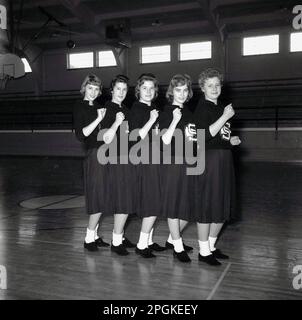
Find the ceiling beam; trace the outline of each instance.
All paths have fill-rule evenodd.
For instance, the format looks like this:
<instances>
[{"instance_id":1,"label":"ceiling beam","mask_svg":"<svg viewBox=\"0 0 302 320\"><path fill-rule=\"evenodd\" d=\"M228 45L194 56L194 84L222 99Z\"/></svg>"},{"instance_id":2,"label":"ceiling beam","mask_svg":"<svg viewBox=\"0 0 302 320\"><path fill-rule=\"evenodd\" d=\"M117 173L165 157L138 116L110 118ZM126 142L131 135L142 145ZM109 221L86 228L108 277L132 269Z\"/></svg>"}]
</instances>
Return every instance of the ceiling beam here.
<instances>
[{"instance_id":1,"label":"ceiling beam","mask_svg":"<svg viewBox=\"0 0 302 320\"><path fill-rule=\"evenodd\" d=\"M141 9L136 9L124 11L120 11L116 10L115 11L102 14L96 15L96 19L100 24L101 20L104 20L116 19L123 18L128 18L142 16L147 16L151 15L169 13L176 12L180 12L188 10L194 10L199 8L199 5L195 2L187 2L189 3L178 4L174 5L160 6Z\"/></svg>"},{"instance_id":2,"label":"ceiling beam","mask_svg":"<svg viewBox=\"0 0 302 320\"><path fill-rule=\"evenodd\" d=\"M36 0L34 1L25 1L23 7L24 11L26 9L30 9L37 8L39 6L47 7L59 4L59 0ZM16 7L16 9L14 11L18 9Z\"/></svg>"},{"instance_id":3,"label":"ceiling beam","mask_svg":"<svg viewBox=\"0 0 302 320\"><path fill-rule=\"evenodd\" d=\"M144 35L142 34L148 35L158 33L158 34L166 32L172 32L182 30L187 30L187 31L199 29L200 30L207 28L208 30L209 26L209 22L205 20L203 21L198 20L194 21L181 23L169 24L165 24L158 27L151 26L145 27L140 27L132 28L132 36L140 35ZM95 33L90 32L90 33L75 34L72 38L74 40L92 40L97 39ZM40 38L35 41L39 44L53 42L61 42L59 41L65 42L68 38L68 34L59 38ZM103 41L105 36L103 35Z\"/></svg>"},{"instance_id":4,"label":"ceiling beam","mask_svg":"<svg viewBox=\"0 0 302 320\"><path fill-rule=\"evenodd\" d=\"M99 14L95 13L95 23L98 24L105 20L111 20L116 19L136 17L145 16L150 16L155 14L159 14L177 12L182 12L188 10L195 10L200 8L199 4L195 2L191 2L187 3L175 5L161 6L152 8L136 9L124 11L118 11L116 10L112 12L105 13ZM76 16L59 20L68 25L79 23L80 19ZM39 27L41 23L32 23L32 27ZM24 25L24 29L31 28L28 23L28 26ZM50 1L56 1L52 0Z\"/></svg>"},{"instance_id":5,"label":"ceiling beam","mask_svg":"<svg viewBox=\"0 0 302 320\"><path fill-rule=\"evenodd\" d=\"M66 8L76 17L81 21L88 27L95 29L96 21L95 17L95 13L88 8L85 4L82 4L80 0L60 0L60 3ZM98 33L98 30L92 30L97 33Z\"/></svg>"},{"instance_id":6,"label":"ceiling beam","mask_svg":"<svg viewBox=\"0 0 302 320\"><path fill-rule=\"evenodd\" d=\"M65 7L87 27L97 35L103 40L104 38L104 34L102 29L99 24L100 21L96 22L95 13L88 7L79 0L60 0L60 3ZM125 74L125 57L121 49L116 48L112 46L112 51L115 57L118 66Z\"/></svg>"},{"instance_id":7,"label":"ceiling beam","mask_svg":"<svg viewBox=\"0 0 302 320\"><path fill-rule=\"evenodd\" d=\"M173 31L184 30L188 30L198 28L202 29L203 28L209 27L209 25L208 21L204 20L205 21L197 20L196 21L192 21L188 22L171 24L165 24L158 27L149 26L147 27L142 27L134 28L132 29L132 33L133 35L140 34L148 34L157 32L158 33Z\"/></svg>"},{"instance_id":8,"label":"ceiling beam","mask_svg":"<svg viewBox=\"0 0 302 320\"><path fill-rule=\"evenodd\" d=\"M214 31L218 34L222 44L223 44L225 40L225 36L223 31L224 27L224 25L220 25L218 16L215 17L215 16L210 6L210 1L208 0L198 0L198 2L206 19L208 20L209 24L213 27Z\"/></svg>"},{"instance_id":9,"label":"ceiling beam","mask_svg":"<svg viewBox=\"0 0 302 320\"><path fill-rule=\"evenodd\" d=\"M220 6L228 5L239 4L239 5L243 4L261 2L263 3L263 0L226 0L212 0L212 5L214 8Z\"/></svg>"},{"instance_id":10,"label":"ceiling beam","mask_svg":"<svg viewBox=\"0 0 302 320\"><path fill-rule=\"evenodd\" d=\"M238 24L254 23L265 22L272 20L287 20L287 19L292 17L293 16L289 13L280 11L280 12L271 13L255 14L245 15L243 20L240 16L221 18L222 22L227 25Z\"/></svg>"}]
</instances>

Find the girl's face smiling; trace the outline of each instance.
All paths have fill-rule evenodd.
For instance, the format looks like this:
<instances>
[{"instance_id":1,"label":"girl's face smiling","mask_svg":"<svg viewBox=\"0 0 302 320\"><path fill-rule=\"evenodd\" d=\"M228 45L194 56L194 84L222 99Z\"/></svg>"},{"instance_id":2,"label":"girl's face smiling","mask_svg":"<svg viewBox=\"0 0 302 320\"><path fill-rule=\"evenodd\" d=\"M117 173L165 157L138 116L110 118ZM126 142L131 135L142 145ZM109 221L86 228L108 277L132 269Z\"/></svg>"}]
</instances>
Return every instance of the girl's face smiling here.
<instances>
[{"instance_id":1,"label":"girl's face smiling","mask_svg":"<svg viewBox=\"0 0 302 320\"><path fill-rule=\"evenodd\" d=\"M128 88L126 83L121 82L117 82L114 86L113 90L112 91L112 100L113 102L118 104L121 105L121 104L125 98L127 93Z\"/></svg>"},{"instance_id":2,"label":"girl's face smiling","mask_svg":"<svg viewBox=\"0 0 302 320\"><path fill-rule=\"evenodd\" d=\"M216 104L217 102L217 100L221 93L221 83L218 77L214 77L206 80L204 85L201 89L205 96L205 99L210 101Z\"/></svg>"},{"instance_id":3,"label":"girl's face smiling","mask_svg":"<svg viewBox=\"0 0 302 320\"><path fill-rule=\"evenodd\" d=\"M92 102L97 98L100 92L100 87L96 85L88 84L87 84L85 88L85 91L84 100L88 100L86 101Z\"/></svg>"},{"instance_id":4,"label":"girl's face smiling","mask_svg":"<svg viewBox=\"0 0 302 320\"><path fill-rule=\"evenodd\" d=\"M155 89L154 82L152 81L144 81L140 87L139 93L140 97L139 101L146 104L151 105L152 100L154 99L155 93Z\"/></svg>"},{"instance_id":5,"label":"girl's face smiling","mask_svg":"<svg viewBox=\"0 0 302 320\"><path fill-rule=\"evenodd\" d=\"M177 105L181 107L183 106L183 105L186 101L188 97L189 92L188 87L186 84L185 85L181 85L174 88L173 91L173 105Z\"/></svg>"}]
</instances>

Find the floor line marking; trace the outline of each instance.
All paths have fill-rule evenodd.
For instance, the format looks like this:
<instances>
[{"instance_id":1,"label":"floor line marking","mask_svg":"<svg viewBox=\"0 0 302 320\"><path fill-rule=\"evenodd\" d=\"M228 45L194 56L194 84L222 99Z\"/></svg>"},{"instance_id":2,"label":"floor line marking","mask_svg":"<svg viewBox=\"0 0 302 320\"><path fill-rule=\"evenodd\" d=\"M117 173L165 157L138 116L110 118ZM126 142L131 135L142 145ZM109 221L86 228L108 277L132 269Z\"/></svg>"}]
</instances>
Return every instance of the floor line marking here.
<instances>
[{"instance_id":1,"label":"floor line marking","mask_svg":"<svg viewBox=\"0 0 302 320\"><path fill-rule=\"evenodd\" d=\"M28 208L21 206L22 200L19 204L19 206L27 211L36 210L43 209L41 208L47 207L52 205L61 203L62 202L77 198L78 197L82 197L82 195L76 195L72 196L72 197L57 201L53 202L52 202L49 204L44 205L36 208ZM45 197L47 197L46 195ZM38 198L40 198L39 196ZM30 198L29 200L31 200Z\"/></svg>"},{"instance_id":2,"label":"floor line marking","mask_svg":"<svg viewBox=\"0 0 302 320\"><path fill-rule=\"evenodd\" d=\"M23 238L22 241L36 242L41 243L53 244L67 246L71 246L75 248L81 248L80 244L75 246L71 241L69 242L58 242L54 241L40 240L24 237L21 236L17 238L19 238L19 240L21 240L20 238ZM5 238L9 240L12 239L16 239L17 237L12 238L12 237Z\"/></svg>"},{"instance_id":3,"label":"floor line marking","mask_svg":"<svg viewBox=\"0 0 302 320\"><path fill-rule=\"evenodd\" d=\"M216 292L219 286L223 280L227 273L231 265L231 263L228 263L227 267L225 269L218 280L214 287L207 298L205 299L207 300L211 300L214 295Z\"/></svg>"}]
</instances>

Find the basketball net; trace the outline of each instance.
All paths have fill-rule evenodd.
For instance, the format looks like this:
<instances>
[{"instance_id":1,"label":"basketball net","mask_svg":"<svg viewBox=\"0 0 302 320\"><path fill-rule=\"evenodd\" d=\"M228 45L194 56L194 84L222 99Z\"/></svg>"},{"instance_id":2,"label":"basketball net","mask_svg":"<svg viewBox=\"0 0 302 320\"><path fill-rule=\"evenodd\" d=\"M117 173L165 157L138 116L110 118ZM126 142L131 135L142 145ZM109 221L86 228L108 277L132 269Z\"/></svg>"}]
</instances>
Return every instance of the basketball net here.
<instances>
[{"instance_id":1,"label":"basketball net","mask_svg":"<svg viewBox=\"0 0 302 320\"><path fill-rule=\"evenodd\" d=\"M4 73L3 77L0 77L0 90L4 90L6 87L6 85L10 77L9 75L5 74Z\"/></svg>"}]
</instances>

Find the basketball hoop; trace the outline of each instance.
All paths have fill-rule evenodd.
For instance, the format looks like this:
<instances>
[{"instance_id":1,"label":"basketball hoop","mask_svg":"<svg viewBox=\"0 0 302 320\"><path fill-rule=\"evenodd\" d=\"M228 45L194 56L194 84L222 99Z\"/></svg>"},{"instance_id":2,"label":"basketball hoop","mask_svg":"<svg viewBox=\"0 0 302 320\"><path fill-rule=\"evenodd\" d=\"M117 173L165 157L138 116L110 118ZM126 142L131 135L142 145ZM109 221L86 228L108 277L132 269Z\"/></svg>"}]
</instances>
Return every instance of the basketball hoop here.
<instances>
[{"instance_id":1,"label":"basketball hoop","mask_svg":"<svg viewBox=\"0 0 302 320\"><path fill-rule=\"evenodd\" d=\"M7 83L9 79L15 79L21 77L25 75L25 68L23 63L20 57L19 57L14 54L8 53L4 53L6 54L0 54L0 90L4 90L6 87Z\"/></svg>"}]
</instances>

